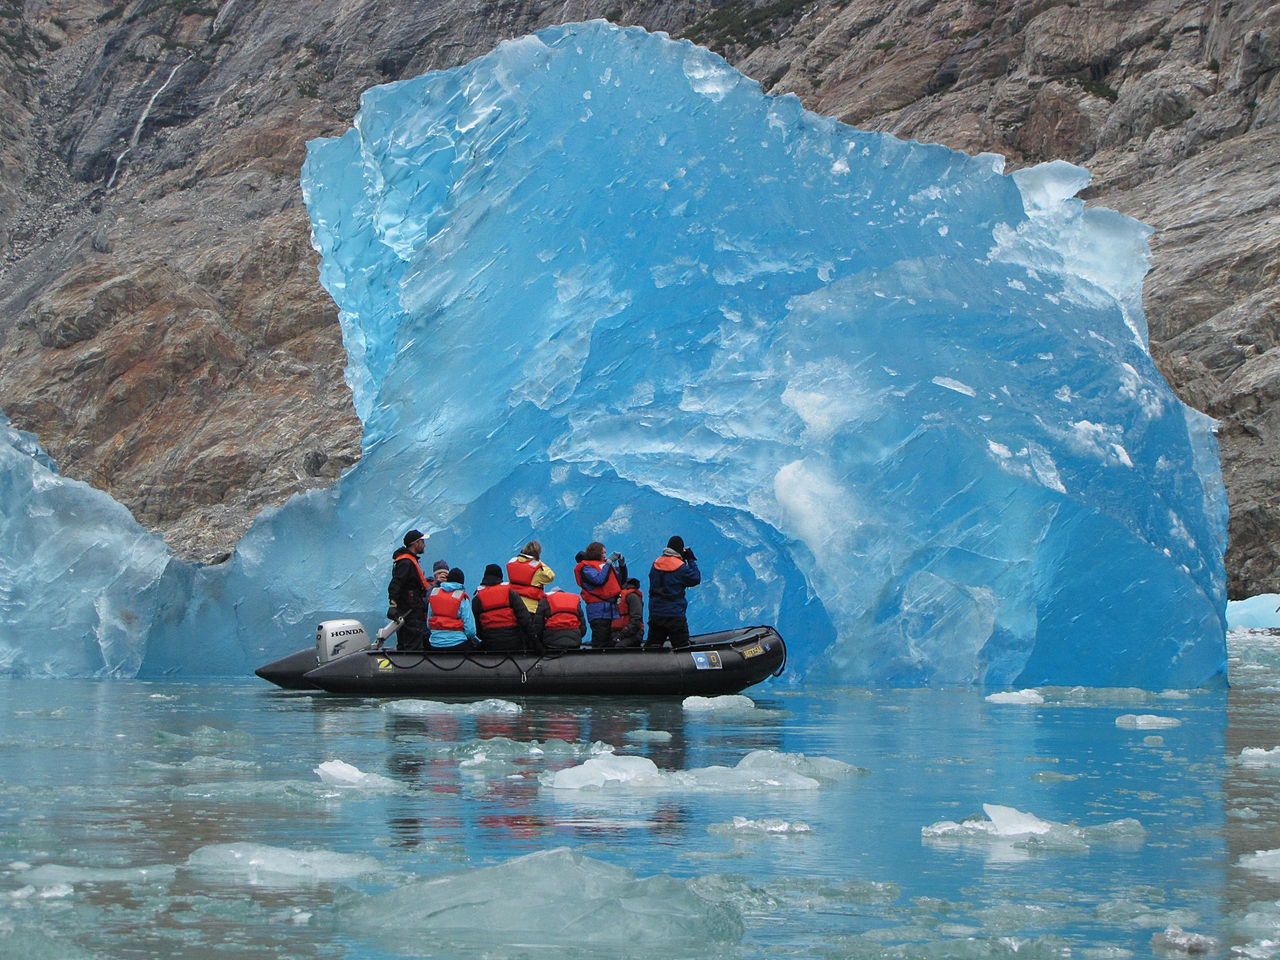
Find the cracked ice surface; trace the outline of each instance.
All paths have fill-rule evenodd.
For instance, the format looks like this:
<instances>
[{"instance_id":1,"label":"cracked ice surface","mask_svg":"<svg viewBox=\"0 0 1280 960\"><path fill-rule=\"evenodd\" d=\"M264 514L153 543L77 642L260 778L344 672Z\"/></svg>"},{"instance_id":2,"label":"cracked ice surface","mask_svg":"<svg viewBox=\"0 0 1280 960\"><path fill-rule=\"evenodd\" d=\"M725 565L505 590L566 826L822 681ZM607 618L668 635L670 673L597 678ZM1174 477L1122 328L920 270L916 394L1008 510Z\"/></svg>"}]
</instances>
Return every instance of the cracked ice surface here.
<instances>
[{"instance_id":1,"label":"cracked ice surface","mask_svg":"<svg viewBox=\"0 0 1280 960\"><path fill-rule=\"evenodd\" d=\"M696 547L706 572L691 609L694 630L773 621L788 639L793 670L813 678L857 682L1190 687L1223 679L1225 500L1209 421L1177 401L1148 356L1140 298L1148 231L1134 221L1074 200L1088 173L1059 162L1003 176L1000 161L859 131L805 111L794 97L772 98L705 49L596 22L558 27L506 43L468 65L368 90L349 133L311 143L302 181L325 285L338 304L355 404L365 426L363 459L332 489L307 493L260 517L226 565L194 571L171 562L166 616L143 617L134 637L142 672L241 671L305 643L317 618L378 609L391 549L410 525L429 532L431 556L448 556L473 573L536 533L565 580L574 551L596 537L630 554L639 571L672 531Z\"/></svg>"}]
</instances>

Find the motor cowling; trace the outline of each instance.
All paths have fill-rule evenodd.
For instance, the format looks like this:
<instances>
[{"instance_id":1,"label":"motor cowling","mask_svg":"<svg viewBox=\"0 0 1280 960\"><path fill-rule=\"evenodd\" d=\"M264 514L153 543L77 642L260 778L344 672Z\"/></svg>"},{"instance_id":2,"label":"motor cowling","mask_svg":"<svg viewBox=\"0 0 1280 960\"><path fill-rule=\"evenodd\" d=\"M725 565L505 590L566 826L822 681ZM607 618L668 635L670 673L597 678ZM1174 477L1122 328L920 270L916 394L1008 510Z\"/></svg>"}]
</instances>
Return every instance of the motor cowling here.
<instances>
[{"instance_id":1,"label":"motor cowling","mask_svg":"<svg viewBox=\"0 0 1280 960\"><path fill-rule=\"evenodd\" d=\"M370 646L370 638L364 626L360 621L352 619L324 621L318 625L316 633L316 653L318 662L322 664Z\"/></svg>"}]
</instances>

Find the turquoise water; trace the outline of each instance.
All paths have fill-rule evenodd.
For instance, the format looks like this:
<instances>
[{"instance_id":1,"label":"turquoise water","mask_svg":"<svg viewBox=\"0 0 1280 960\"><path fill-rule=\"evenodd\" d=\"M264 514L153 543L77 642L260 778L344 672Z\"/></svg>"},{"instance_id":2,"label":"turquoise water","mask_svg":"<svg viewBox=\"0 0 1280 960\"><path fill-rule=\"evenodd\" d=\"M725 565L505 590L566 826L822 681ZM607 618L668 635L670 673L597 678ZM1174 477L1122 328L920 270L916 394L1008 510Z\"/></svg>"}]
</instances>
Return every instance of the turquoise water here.
<instances>
[{"instance_id":1,"label":"turquoise water","mask_svg":"<svg viewBox=\"0 0 1280 960\"><path fill-rule=\"evenodd\" d=\"M1152 938L1172 926L1215 938L1208 955L1272 956L1280 931L1280 866L1259 872L1240 858L1280 847L1279 758L1240 762L1241 750L1280 745L1280 636L1233 635L1231 691L1180 695L1046 689L1043 705L997 705L970 691L759 688L750 712L699 715L679 701L528 700L519 714L398 716L375 701L284 693L255 681L203 683L0 680L0 957L200 957L581 956L871 957L1152 956ZM779 789L748 780L702 788L696 773L683 785L557 791L539 779L582 763L595 740L652 760L666 772L735 764L753 749L834 758L861 768L802 789ZM1062 825L1039 837L990 837L970 827L930 840L921 828L982 815L983 803L1005 805ZM355 787L330 787L313 771L332 759L386 779ZM733 826L734 817L784 820L796 832L769 836ZM1126 713L1177 719L1177 727L1129 730L1115 722ZM223 844L258 844L256 869L237 867ZM512 864L513 858L565 846L587 860L557 855ZM575 744L533 751L491 738ZM603 865L616 865L643 879L664 873L677 881L634 882ZM669 741L628 740L638 730L668 732ZM1101 827L1128 817L1143 827Z\"/></svg>"}]
</instances>

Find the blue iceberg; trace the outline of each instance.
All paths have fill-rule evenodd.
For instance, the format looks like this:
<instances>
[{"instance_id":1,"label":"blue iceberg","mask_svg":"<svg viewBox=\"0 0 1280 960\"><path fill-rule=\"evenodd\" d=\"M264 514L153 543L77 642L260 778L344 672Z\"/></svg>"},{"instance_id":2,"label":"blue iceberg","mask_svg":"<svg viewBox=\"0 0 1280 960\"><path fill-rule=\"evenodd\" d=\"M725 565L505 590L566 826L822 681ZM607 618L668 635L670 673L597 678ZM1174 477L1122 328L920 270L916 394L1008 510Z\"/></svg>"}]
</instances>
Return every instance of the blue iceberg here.
<instances>
[{"instance_id":1,"label":"blue iceberg","mask_svg":"<svg viewBox=\"0 0 1280 960\"><path fill-rule=\"evenodd\" d=\"M788 639L794 672L822 682L1193 686L1225 680L1225 502L1211 422L1176 399L1149 357L1140 298L1149 231L1137 222L1074 200L1089 174L1062 162L1003 175L1001 161L860 131L804 110L795 97L771 97L709 51L656 34L594 22L557 27L504 44L469 65L367 90L352 130L311 144L302 178L324 285L338 304L356 410L364 423L363 458L332 489L307 493L261 516L225 565L196 569L171 560L158 574L148 548L122 551L154 597L134 636L141 674L239 671L307 643L317 618L381 609L391 550L411 525L429 532L428 560L443 555L473 576L533 535L566 582L575 552L593 538L627 554L639 575L673 532L695 547L707 575L690 608L694 630L773 621ZM0 653L13 670L30 662L3 636ZM1 462L6 485L20 485L12 454Z\"/></svg>"}]
</instances>

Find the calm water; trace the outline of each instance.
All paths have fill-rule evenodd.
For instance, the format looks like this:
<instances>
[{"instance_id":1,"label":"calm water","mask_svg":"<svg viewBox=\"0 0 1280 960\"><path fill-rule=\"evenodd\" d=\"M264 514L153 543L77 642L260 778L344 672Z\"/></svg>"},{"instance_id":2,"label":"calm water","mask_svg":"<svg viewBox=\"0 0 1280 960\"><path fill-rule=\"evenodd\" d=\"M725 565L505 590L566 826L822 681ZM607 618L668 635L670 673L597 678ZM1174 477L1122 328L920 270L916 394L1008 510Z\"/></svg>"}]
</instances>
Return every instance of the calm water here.
<instances>
[{"instance_id":1,"label":"calm water","mask_svg":"<svg viewBox=\"0 0 1280 960\"><path fill-rule=\"evenodd\" d=\"M521 714L400 716L374 701L283 693L256 681L195 684L0 680L0 957L202 957L583 956L869 957L1162 956L1152 937L1175 925L1218 940L1209 955L1273 956L1280 933L1280 866L1262 872L1239 863L1247 854L1280 848L1280 767L1240 762L1241 749L1280 745L1280 637L1252 634L1232 637L1232 691L1174 696L1125 691L1044 690L1045 705L995 705L971 691L755 690L756 711L719 717L688 714L680 702L528 700ZM674 788L561 791L540 783L538 775L583 762L562 752L475 760L476 740L606 742L672 771L733 764L755 748L836 758L866 771L807 790ZM949 840L922 839L922 827L981 815L983 803L1007 805L1049 821L1088 827L1135 817L1146 839L1100 830L1064 844L978 836ZM666 873L682 884L637 886L620 908L591 901L605 883L592 860L620 866L643 878ZM324 785L313 768L335 758L394 783L343 789ZM266 867L249 871L228 865L220 844L265 844ZM806 833L761 836L731 826L734 816L807 824ZM505 867L511 859L560 846L590 858L579 875L558 859ZM607 940L622 916L640 923L620 947L591 945L592 916ZM474 929L465 936L442 931L434 911L447 899ZM1115 724L1122 714L1155 714L1182 722L1163 729L1126 729ZM675 903L707 921L673 931L664 920L664 906ZM664 742L630 742L635 730L668 731ZM412 885L457 873L463 886ZM511 917L530 933L517 937L499 928ZM288 852L313 851L300 867ZM542 898L530 916L524 900Z\"/></svg>"}]
</instances>

